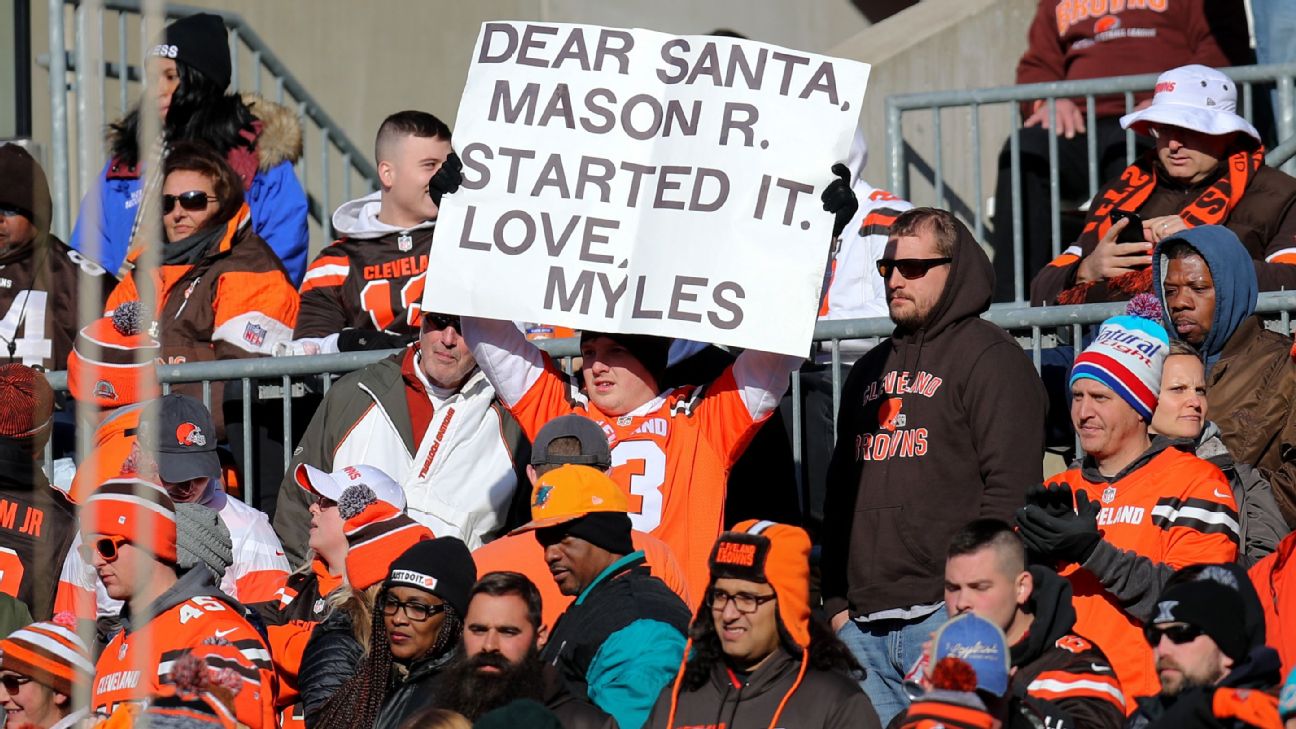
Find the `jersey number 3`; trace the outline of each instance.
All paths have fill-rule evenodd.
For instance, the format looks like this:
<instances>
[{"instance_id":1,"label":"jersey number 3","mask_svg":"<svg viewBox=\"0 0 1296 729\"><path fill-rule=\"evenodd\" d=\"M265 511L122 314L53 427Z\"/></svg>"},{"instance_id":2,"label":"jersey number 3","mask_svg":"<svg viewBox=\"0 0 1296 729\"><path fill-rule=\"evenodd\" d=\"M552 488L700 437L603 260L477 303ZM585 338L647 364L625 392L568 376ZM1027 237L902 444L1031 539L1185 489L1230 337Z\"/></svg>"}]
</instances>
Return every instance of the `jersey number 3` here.
<instances>
[{"instance_id":1,"label":"jersey number 3","mask_svg":"<svg viewBox=\"0 0 1296 729\"><path fill-rule=\"evenodd\" d=\"M664 484L666 473L666 457L660 446L652 441L632 441L619 442L612 452L613 473L628 478L630 516L633 528L643 532L651 532L660 525L662 516L663 496L661 489Z\"/></svg>"}]
</instances>

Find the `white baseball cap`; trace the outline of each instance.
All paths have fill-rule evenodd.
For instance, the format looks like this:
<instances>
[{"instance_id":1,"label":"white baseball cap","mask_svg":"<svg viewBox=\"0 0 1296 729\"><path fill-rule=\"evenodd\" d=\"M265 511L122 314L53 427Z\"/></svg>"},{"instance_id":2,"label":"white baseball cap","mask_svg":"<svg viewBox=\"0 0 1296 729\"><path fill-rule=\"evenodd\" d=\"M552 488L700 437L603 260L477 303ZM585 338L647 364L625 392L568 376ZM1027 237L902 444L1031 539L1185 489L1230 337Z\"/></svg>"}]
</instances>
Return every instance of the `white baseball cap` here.
<instances>
[{"instance_id":1,"label":"white baseball cap","mask_svg":"<svg viewBox=\"0 0 1296 729\"><path fill-rule=\"evenodd\" d=\"M403 488L381 469L367 465L345 466L331 473L327 473L308 464L303 463L298 465L295 471L295 479L303 489L337 502L347 488L357 485L366 485L373 491L377 498L404 512L407 502Z\"/></svg>"},{"instance_id":2,"label":"white baseball cap","mask_svg":"<svg viewBox=\"0 0 1296 729\"><path fill-rule=\"evenodd\" d=\"M1259 142L1261 138L1255 127L1237 113L1237 84L1222 72L1206 66L1194 64L1172 69L1161 74L1158 78L1152 105L1124 116L1119 120L1122 127L1150 137L1147 125L1157 123L1178 127L1210 135L1222 135L1241 131Z\"/></svg>"}]
</instances>

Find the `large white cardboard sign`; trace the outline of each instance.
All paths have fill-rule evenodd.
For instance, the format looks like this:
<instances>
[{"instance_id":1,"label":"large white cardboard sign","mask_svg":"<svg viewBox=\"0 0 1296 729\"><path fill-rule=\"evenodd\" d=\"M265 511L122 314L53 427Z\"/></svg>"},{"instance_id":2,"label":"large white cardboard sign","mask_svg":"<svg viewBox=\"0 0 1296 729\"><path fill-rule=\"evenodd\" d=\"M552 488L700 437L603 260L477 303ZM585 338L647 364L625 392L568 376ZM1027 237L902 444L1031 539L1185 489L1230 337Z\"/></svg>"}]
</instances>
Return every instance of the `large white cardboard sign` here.
<instances>
[{"instance_id":1,"label":"large white cardboard sign","mask_svg":"<svg viewBox=\"0 0 1296 729\"><path fill-rule=\"evenodd\" d=\"M458 113L454 141L464 165L462 190L443 199L430 259L423 310L546 323L599 331L664 335L792 354L806 354L811 339L831 239L832 216L822 210L819 195L832 179L830 166L846 157L864 97L870 66L751 41L569 24L487 22L482 27Z\"/></svg>"}]
</instances>

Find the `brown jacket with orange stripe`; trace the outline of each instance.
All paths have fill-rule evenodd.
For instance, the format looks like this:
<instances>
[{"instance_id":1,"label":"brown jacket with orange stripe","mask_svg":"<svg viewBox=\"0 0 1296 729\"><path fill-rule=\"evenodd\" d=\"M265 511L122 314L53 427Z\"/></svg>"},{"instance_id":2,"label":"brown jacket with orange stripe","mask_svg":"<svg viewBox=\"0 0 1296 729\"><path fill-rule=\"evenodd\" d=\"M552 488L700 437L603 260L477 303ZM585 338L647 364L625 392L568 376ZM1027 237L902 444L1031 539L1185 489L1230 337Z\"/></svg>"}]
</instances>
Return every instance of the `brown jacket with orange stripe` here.
<instances>
[{"instance_id":1,"label":"brown jacket with orange stripe","mask_svg":"<svg viewBox=\"0 0 1296 729\"><path fill-rule=\"evenodd\" d=\"M249 209L246 203L231 220L224 223L224 233L194 265L161 265L152 277L157 297L156 336L160 336L164 358L172 363L272 355L275 343L290 340L299 309L299 297L276 254L252 229ZM136 270L131 270L111 293L105 310L108 314L122 302L141 299ZM138 260L138 250L129 260L132 264Z\"/></svg>"},{"instance_id":2,"label":"brown jacket with orange stripe","mask_svg":"<svg viewBox=\"0 0 1296 729\"><path fill-rule=\"evenodd\" d=\"M1010 682L1010 694L1021 699L1028 697L1047 703L1053 720L1052 729L1120 729L1126 720L1126 699L1119 680L1106 656L1100 648L1072 631L1076 619L1070 584L1047 568L1032 566L1030 570L1034 583L1030 604L1034 619L1026 636L1011 648L1013 671Z\"/></svg>"},{"instance_id":3,"label":"brown jacket with orange stripe","mask_svg":"<svg viewBox=\"0 0 1296 729\"><path fill-rule=\"evenodd\" d=\"M779 647L770 658L745 677L737 675L722 661L717 661L709 680L697 689L676 691L676 680L666 684L644 725L645 729L758 729L777 726L801 729L880 729L881 725L871 703L854 679L843 674L803 666L800 658Z\"/></svg>"},{"instance_id":4,"label":"brown jacket with orange stripe","mask_svg":"<svg viewBox=\"0 0 1296 729\"><path fill-rule=\"evenodd\" d=\"M1250 179L1242 196L1222 224L1238 235L1254 261L1260 290L1267 291L1296 289L1296 180L1277 169L1262 165ZM1035 275L1030 288L1032 305L1057 305L1059 296L1076 285L1076 275L1081 259L1091 254L1100 240L1096 229L1083 234L1059 256ZM1226 172L1221 164L1220 173L1195 185L1185 186L1158 174L1154 152L1137 160L1135 166L1142 175L1158 175L1155 189L1137 211L1143 219L1178 214ZM1143 269L1146 275L1137 279L1138 291L1108 285L1110 280L1103 281L1084 292L1084 303L1127 300L1135 294L1151 291L1151 271L1150 267ZM1094 197L1090 209L1096 209L1105 198L1124 186L1123 177L1133 174L1128 169L1122 177L1108 182ZM1091 211L1085 223L1098 222Z\"/></svg>"}]
</instances>

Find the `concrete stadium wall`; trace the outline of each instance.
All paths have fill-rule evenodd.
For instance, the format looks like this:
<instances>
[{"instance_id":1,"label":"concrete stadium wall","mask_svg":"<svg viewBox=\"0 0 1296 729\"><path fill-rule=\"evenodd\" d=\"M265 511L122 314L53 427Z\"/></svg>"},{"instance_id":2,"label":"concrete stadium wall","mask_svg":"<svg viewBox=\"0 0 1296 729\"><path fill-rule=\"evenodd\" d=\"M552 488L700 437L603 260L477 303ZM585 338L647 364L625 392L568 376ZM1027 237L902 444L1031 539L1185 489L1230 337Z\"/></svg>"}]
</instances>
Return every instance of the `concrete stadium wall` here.
<instances>
[{"instance_id":1,"label":"concrete stadium wall","mask_svg":"<svg viewBox=\"0 0 1296 729\"><path fill-rule=\"evenodd\" d=\"M885 97L897 93L1011 84L1035 0L924 0L872 27L850 0L709 0L700 3L687 0L483 0L473 3L419 0L190 0L190 4L240 13L267 42L363 152L369 150L375 129L385 115L404 108L427 109L453 124L471 53L481 22L497 19L537 20L651 28L668 32L699 33L727 27L756 39L805 50L858 59L875 64L862 117L872 153L866 176L876 184L885 185ZM966 113L945 113L945 169L952 198L974 206L970 166L957 155L967 155ZM982 147L984 195L991 194L994 154L1008 130L1008 111L1003 108L982 114L983 139L994 141ZM37 65L33 71L35 141L48 151L50 125L47 71ZM906 117L906 132L911 143L930 163L932 134L930 114ZM33 53L38 56L48 52L47 3L33 2ZM104 115L106 122L120 115L119 84L110 78L105 88ZM931 202L931 188L919 174L912 174L911 197L918 202ZM115 21L110 14L104 38L108 58L115 59L118 42ZM240 85L247 90L255 84L247 55L240 64ZM341 174L334 171L330 207L342 203ZM318 138L309 137L307 163L318 169ZM73 157L71 200L79 200L77 160ZM134 59L141 43L131 21L128 42ZM70 9L65 22L70 48L75 28ZM313 229L312 251L326 244L321 232ZM78 133L72 108L69 135L73 141ZM133 104L139 88L132 87L129 102ZM353 196L365 191L353 184Z\"/></svg>"},{"instance_id":2,"label":"concrete stadium wall","mask_svg":"<svg viewBox=\"0 0 1296 729\"><path fill-rule=\"evenodd\" d=\"M1017 62L1026 46L1026 34L1038 0L925 0L829 49L829 54L873 63L867 104L861 119L871 151L865 177L877 186L887 186L885 98L893 94L1012 85ZM976 202L969 112L950 109L942 113L943 167L947 188L946 204L972 222L966 210L975 210ZM909 165L909 199L917 204L940 204L923 169L935 166L935 131L931 112L910 112L904 116L905 138L915 150L920 163ZM982 200L993 194L997 153L1010 130L1010 109L1004 104L982 110L980 118Z\"/></svg>"},{"instance_id":3,"label":"concrete stadium wall","mask_svg":"<svg viewBox=\"0 0 1296 729\"><path fill-rule=\"evenodd\" d=\"M793 3L782 0L652 0L479 0L471 3L446 0L187 0L187 4L238 13L258 32L361 150L368 152L378 125L387 114L411 107L431 111L453 125L473 46L482 21L503 19L575 22L624 27L645 27L666 32L703 33L725 27L763 41L821 53L868 27L868 22L849 0L809 0ZM36 141L48 148L50 124L47 70L37 66L33 73ZM48 12L45 1L33 4L33 53L37 56L48 52ZM105 121L119 116L118 83L109 78L105 95ZM115 17L110 14L104 39L109 59L115 59L118 41ZM242 88L251 88L254 82L246 55L239 70ZM128 41L132 57L137 59L140 43L131 21ZM74 26L71 9L65 12L66 35L71 48ZM72 200L80 199L74 158ZM76 140L75 109L71 109L70 139ZM330 205L340 204L341 184L336 184ZM313 229L312 250L325 245ZM307 139L308 151L319 141L313 137ZM319 165L318 158L308 158L308 164ZM131 89L131 104L139 91Z\"/></svg>"}]
</instances>

